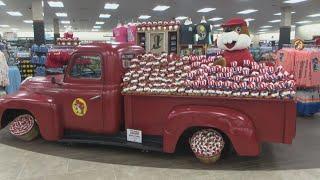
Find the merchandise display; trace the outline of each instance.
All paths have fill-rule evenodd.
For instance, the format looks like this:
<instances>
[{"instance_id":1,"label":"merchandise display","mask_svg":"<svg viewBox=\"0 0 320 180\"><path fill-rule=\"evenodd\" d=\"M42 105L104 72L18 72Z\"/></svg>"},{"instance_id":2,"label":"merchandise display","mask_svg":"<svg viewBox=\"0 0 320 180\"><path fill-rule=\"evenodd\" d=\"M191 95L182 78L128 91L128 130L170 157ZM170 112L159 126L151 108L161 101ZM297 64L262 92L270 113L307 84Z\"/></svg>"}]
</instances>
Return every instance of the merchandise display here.
<instances>
[{"instance_id":1,"label":"merchandise display","mask_svg":"<svg viewBox=\"0 0 320 180\"><path fill-rule=\"evenodd\" d=\"M31 62L34 66L35 68L34 70L35 74L33 75L38 76L44 76L46 75L45 71L46 71L45 65L47 60L48 47L44 45L41 45L39 46L35 44L31 47L31 56L32 54Z\"/></svg>"},{"instance_id":2,"label":"merchandise display","mask_svg":"<svg viewBox=\"0 0 320 180\"><path fill-rule=\"evenodd\" d=\"M152 54L146 54L130 61L132 64L129 70L125 75L124 80L124 86L123 93L136 93L178 95L201 96L222 96L266 98L293 98L295 94L295 83L293 75L283 70L282 66L274 67L266 66L264 63L260 64L248 60L244 60L243 66L238 66L236 61L232 62L230 67L223 67L219 65L214 65L215 60L219 58L214 56L207 58L204 56L191 56L168 58L166 54L160 56L156 56Z\"/></svg>"},{"instance_id":3,"label":"merchandise display","mask_svg":"<svg viewBox=\"0 0 320 180\"><path fill-rule=\"evenodd\" d=\"M80 41L78 37L74 37L73 32L71 31L67 31L69 32L65 32L63 37L62 38L58 38L56 42L56 45L63 46L76 46L80 44Z\"/></svg>"}]
</instances>

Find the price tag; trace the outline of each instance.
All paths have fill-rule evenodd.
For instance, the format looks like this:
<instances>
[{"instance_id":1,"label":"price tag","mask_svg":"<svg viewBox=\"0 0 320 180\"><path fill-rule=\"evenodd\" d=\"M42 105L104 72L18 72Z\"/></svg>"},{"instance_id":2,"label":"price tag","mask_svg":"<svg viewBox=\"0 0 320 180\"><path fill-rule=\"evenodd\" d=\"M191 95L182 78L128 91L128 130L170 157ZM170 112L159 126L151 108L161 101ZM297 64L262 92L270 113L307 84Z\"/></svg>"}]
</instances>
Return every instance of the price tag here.
<instances>
[{"instance_id":1,"label":"price tag","mask_svg":"<svg viewBox=\"0 0 320 180\"><path fill-rule=\"evenodd\" d=\"M138 143L142 143L142 131L138 130L131 129L127 129L127 141Z\"/></svg>"}]
</instances>

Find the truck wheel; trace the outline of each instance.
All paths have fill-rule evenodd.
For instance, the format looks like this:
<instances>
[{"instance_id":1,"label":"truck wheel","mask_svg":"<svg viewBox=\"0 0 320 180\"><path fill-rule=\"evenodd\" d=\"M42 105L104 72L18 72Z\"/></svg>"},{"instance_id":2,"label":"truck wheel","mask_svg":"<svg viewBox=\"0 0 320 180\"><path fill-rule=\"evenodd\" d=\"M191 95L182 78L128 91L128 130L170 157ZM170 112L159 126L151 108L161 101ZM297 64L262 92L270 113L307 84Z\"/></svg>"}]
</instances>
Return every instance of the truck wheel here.
<instances>
[{"instance_id":1,"label":"truck wheel","mask_svg":"<svg viewBox=\"0 0 320 180\"><path fill-rule=\"evenodd\" d=\"M208 164L214 163L220 159L222 151L225 145L224 139L220 133L212 129L204 129L198 131L194 133L189 142L190 144L191 149L197 158L202 162Z\"/></svg>"},{"instance_id":2,"label":"truck wheel","mask_svg":"<svg viewBox=\"0 0 320 180\"><path fill-rule=\"evenodd\" d=\"M25 114L17 117L10 123L9 128L10 133L20 139L26 141L31 141L35 139L39 136L39 130L37 125L33 116L29 114Z\"/></svg>"}]
</instances>

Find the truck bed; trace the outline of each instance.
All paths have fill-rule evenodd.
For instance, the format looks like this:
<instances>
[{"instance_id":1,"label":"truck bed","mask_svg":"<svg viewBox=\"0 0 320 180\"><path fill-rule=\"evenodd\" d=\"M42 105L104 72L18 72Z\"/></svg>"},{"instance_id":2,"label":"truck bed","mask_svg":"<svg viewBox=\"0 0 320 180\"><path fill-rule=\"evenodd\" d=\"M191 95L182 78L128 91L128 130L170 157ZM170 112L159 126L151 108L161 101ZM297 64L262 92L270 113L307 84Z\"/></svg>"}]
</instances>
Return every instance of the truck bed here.
<instances>
[{"instance_id":1,"label":"truck bed","mask_svg":"<svg viewBox=\"0 0 320 180\"><path fill-rule=\"evenodd\" d=\"M197 106L208 106L228 108L242 113L249 117L252 120L257 132L257 138L262 142L286 143L290 144L295 136L296 122L296 104L294 100L284 99L240 98L231 97L203 96L174 96L152 95L124 95L125 113L125 120L126 128L141 130L144 135L154 135L163 136L163 130L168 119L168 115L175 107L180 106L196 105Z\"/></svg>"}]
</instances>

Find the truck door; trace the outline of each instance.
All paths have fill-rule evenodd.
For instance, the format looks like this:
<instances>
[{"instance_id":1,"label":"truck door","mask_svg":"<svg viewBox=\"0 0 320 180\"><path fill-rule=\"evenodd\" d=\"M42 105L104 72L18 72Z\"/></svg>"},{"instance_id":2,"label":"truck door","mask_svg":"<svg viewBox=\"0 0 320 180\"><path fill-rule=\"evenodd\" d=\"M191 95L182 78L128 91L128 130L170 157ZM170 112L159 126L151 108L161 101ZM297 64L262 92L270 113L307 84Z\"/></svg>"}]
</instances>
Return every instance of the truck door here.
<instances>
[{"instance_id":1,"label":"truck door","mask_svg":"<svg viewBox=\"0 0 320 180\"><path fill-rule=\"evenodd\" d=\"M64 123L66 130L82 131L83 132L98 133L102 132L103 126L102 110L103 102L102 94L104 82L103 75L103 69L104 63L103 56L99 53L83 53L81 52L76 54L72 57L66 72L65 77L64 84L65 94L63 101Z\"/></svg>"}]
</instances>

